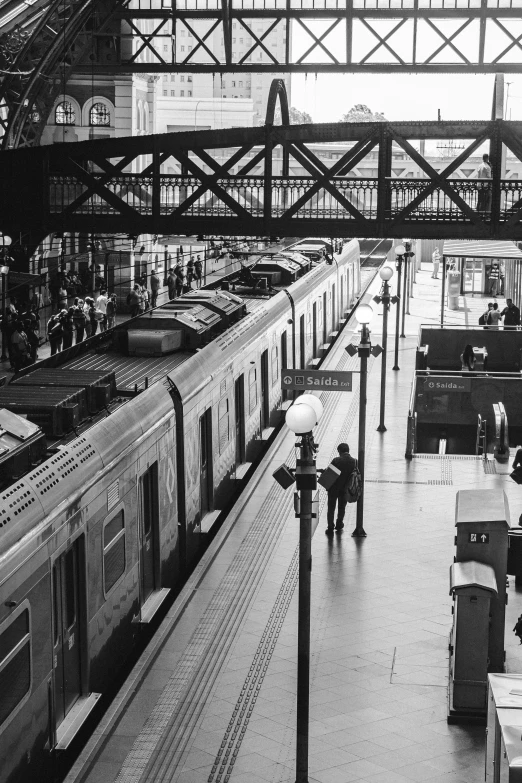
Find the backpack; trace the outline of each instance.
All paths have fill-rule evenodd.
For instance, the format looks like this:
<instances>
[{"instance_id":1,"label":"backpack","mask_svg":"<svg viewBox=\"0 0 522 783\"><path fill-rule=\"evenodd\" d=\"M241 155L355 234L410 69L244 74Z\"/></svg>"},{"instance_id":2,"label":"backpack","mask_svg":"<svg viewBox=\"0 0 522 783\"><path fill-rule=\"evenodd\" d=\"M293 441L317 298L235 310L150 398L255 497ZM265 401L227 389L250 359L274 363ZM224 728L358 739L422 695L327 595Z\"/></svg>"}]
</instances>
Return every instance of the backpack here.
<instances>
[{"instance_id":1,"label":"backpack","mask_svg":"<svg viewBox=\"0 0 522 783\"><path fill-rule=\"evenodd\" d=\"M479 318L478 323L479 325L484 326L486 323L486 318L484 312Z\"/></svg>"},{"instance_id":2,"label":"backpack","mask_svg":"<svg viewBox=\"0 0 522 783\"><path fill-rule=\"evenodd\" d=\"M356 464L348 480L347 489L348 503L353 503L358 501L362 493L363 485L362 478L357 463Z\"/></svg>"}]
</instances>

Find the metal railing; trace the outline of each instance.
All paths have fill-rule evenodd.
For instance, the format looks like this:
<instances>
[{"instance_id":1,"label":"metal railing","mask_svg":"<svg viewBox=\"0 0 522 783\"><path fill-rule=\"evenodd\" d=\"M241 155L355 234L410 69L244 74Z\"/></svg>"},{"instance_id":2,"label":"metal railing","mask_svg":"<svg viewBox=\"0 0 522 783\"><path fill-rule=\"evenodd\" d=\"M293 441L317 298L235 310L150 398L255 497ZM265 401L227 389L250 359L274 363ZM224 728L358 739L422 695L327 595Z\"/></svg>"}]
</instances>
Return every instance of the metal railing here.
<instances>
[{"instance_id":1,"label":"metal railing","mask_svg":"<svg viewBox=\"0 0 522 783\"><path fill-rule=\"evenodd\" d=\"M354 221L359 215L368 220L378 220L378 178L331 177L328 188L314 189L316 181L313 177L274 177L270 179L270 209L272 218ZM263 176L222 177L206 185L198 177L177 175L160 175L159 180L159 214L165 216L175 213L190 217L240 217L244 210L251 218L263 218L265 210L265 180ZM140 215L153 215L155 181L153 177L136 174L120 174L105 181L101 192L95 193L75 177L68 175L51 175L49 179L49 207L52 214L60 213L73 205L72 213L82 215L116 215L130 208ZM430 179L386 179L384 219L392 220L408 209L405 220L418 222L470 223L470 216L438 185L423 198L421 194L430 186ZM491 219L492 183L488 181L453 179L444 181L467 207L488 223ZM515 180L502 180L500 186L500 206L498 217L501 224L516 219L515 215L522 206L522 182ZM412 209L411 205L418 198L422 199ZM347 204L354 208L353 214Z\"/></svg>"}]
</instances>

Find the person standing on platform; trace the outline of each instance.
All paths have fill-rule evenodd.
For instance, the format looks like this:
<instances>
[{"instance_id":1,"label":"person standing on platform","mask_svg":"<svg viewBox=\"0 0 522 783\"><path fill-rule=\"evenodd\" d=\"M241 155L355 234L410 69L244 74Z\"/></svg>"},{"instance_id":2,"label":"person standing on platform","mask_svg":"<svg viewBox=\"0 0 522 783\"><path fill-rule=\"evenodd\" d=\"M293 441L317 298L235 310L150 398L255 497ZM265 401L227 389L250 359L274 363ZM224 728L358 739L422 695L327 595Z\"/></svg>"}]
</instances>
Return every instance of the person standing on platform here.
<instances>
[{"instance_id":1,"label":"person standing on platform","mask_svg":"<svg viewBox=\"0 0 522 783\"><path fill-rule=\"evenodd\" d=\"M102 313L102 317L99 321L100 331L101 332L106 330L107 322L107 316L106 311L108 299L107 293L106 289L102 289L99 296L96 300L96 309Z\"/></svg>"},{"instance_id":2,"label":"person standing on platform","mask_svg":"<svg viewBox=\"0 0 522 783\"><path fill-rule=\"evenodd\" d=\"M194 265L194 274L196 282L196 288L200 288L202 284L202 277L203 263L201 259L200 255L198 255Z\"/></svg>"},{"instance_id":3,"label":"person standing on platform","mask_svg":"<svg viewBox=\"0 0 522 783\"><path fill-rule=\"evenodd\" d=\"M179 297L183 292L183 278L184 280L183 270L181 264L178 262L175 267L173 271L174 271L175 289L175 297Z\"/></svg>"},{"instance_id":4,"label":"person standing on platform","mask_svg":"<svg viewBox=\"0 0 522 783\"><path fill-rule=\"evenodd\" d=\"M63 335L63 331L59 313L51 316L47 324L47 329L48 337L51 348L51 355L55 354L61 350Z\"/></svg>"},{"instance_id":5,"label":"person standing on platform","mask_svg":"<svg viewBox=\"0 0 522 783\"><path fill-rule=\"evenodd\" d=\"M191 256L187 264L186 270L186 274L187 286L191 289L192 280L195 278L195 263L194 258L195 257Z\"/></svg>"},{"instance_id":6,"label":"person standing on platform","mask_svg":"<svg viewBox=\"0 0 522 783\"><path fill-rule=\"evenodd\" d=\"M436 246L432 254L433 268L432 275L432 279L438 279L438 274L440 263L440 252L438 246Z\"/></svg>"},{"instance_id":7,"label":"person standing on platform","mask_svg":"<svg viewBox=\"0 0 522 783\"><path fill-rule=\"evenodd\" d=\"M114 293L109 296L106 309L107 319L107 329L113 328L116 322L116 318L117 302L116 296Z\"/></svg>"},{"instance_id":8,"label":"person standing on platform","mask_svg":"<svg viewBox=\"0 0 522 783\"><path fill-rule=\"evenodd\" d=\"M491 186L490 182L484 182L479 184L477 203L477 211L482 212L482 213L491 211L491 203L492 199ZM488 154L484 154L482 164L478 167L477 176L479 180L492 180L492 170Z\"/></svg>"},{"instance_id":9,"label":"person standing on platform","mask_svg":"<svg viewBox=\"0 0 522 783\"><path fill-rule=\"evenodd\" d=\"M11 358L12 364L15 372L19 372L24 367L30 363L30 351L28 339L21 321L16 321L15 328L11 336L11 345L12 349Z\"/></svg>"},{"instance_id":10,"label":"person standing on platform","mask_svg":"<svg viewBox=\"0 0 522 783\"><path fill-rule=\"evenodd\" d=\"M493 305L493 309L490 311L488 323L490 324L490 329L499 329L502 316L498 308L498 304L496 301Z\"/></svg>"},{"instance_id":11,"label":"person standing on platform","mask_svg":"<svg viewBox=\"0 0 522 783\"><path fill-rule=\"evenodd\" d=\"M498 289L500 277L500 274L498 264L494 263L490 269L489 280L490 287L489 294L493 296L497 296Z\"/></svg>"},{"instance_id":12,"label":"person standing on platform","mask_svg":"<svg viewBox=\"0 0 522 783\"><path fill-rule=\"evenodd\" d=\"M83 300L75 297L73 308L73 318L76 334L76 343L82 342L85 334L86 319L86 315L83 308L84 304Z\"/></svg>"},{"instance_id":13,"label":"person standing on platform","mask_svg":"<svg viewBox=\"0 0 522 783\"><path fill-rule=\"evenodd\" d=\"M26 334L29 347L30 359L30 363L35 363L37 359L38 350L39 344L39 339L34 322L28 321L24 321L24 330Z\"/></svg>"},{"instance_id":14,"label":"person standing on platform","mask_svg":"<svg viewBox=\"0 0 522 783\"><path fill-rule=\"evenodd\" d=\"M157 300L160 287L160 279L157 274L155 269L152 269L150 278L151 300L151 307L155 308L157 304Z\"/></svg>"},{"instance_id":15,"label":"person standing on platform","mask_svg":"<svg viewBox=\"0 0 522 783\"><path fill-rule=\"evenodd\" d=\"M337 448L339 456L333 459L331 464L340 470L340 474L328 492L327 523L326 535L332 535L335 531L340 533L344 527L344 521L345 510L348 500L348 486L350 477L356 465L356 460L349 454L349 445L345 443L340 443ZM337 506L337 517L334 528L334 521Z\"/></svg>"},{"instance_id":16,"label":"person standing on platform","mask_svg":"<svg viewBox=\"0 0 522 783\"><path fill-rule=\"evenodd\" d=\"M62 350L65 350L71 347L73 343L74 333L74 329L73 314L74 310L71 306L67 311L63 310L61 316L63 336L62 339Z\"/></svg>"},{"instance_id":17,"label":"person standing on platform","mask_svg":"<svg viewBox=\"0 0 522 783\"><path fill-rule=\"evenodd\" d=\"M174 268L171 267L169 270L169 274L167 278L168 296L169 300L175 299L176 295L176 276L174 272Z\"/></svg>"},{"instance_id":18,"label":"person standing on platform","mask_svg":"<svg viewBox=\"0 0 522 783\"><path fill-rule=\"evenodd\" d=\"M501 313L501 316L504 317L504 327L509 326L520 326L520 311L518 307L513 303L512 299L509 298L505 300L507 305Z\"/></svg>"}]
</instances>

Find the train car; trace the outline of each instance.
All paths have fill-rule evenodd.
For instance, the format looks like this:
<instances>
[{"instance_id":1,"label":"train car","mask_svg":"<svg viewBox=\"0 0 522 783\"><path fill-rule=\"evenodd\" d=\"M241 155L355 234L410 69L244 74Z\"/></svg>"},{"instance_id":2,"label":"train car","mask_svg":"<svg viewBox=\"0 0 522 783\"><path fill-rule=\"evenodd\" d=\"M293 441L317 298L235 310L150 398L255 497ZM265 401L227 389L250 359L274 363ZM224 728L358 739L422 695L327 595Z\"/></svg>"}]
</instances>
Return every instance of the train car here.
<instances>
[{"instance_id":1,"label":"train car","mask_svg":"<svg viewBox=\"0 0 522 783\"><path fill-rule=\"evenodd\" d=\"M220 330L214 317L227 302L208 302L208 307L176 302L137 318L42 362L8 388L20 391L14 406L23 405L22 389L34 382L34 393L54 408L60 384L86 384L86 376L116 377L112 398L73 433L52 439L45 459L20 477L13 477L0 496L0 783L18 783L45 778L45 769L55 753L66 749L102 694L106 693L123 663L166 596L194 566L220 515L280 419L282 403L280 376L282 368L313 366L334 338L360 288L358 242L351 241L332 265L322 263L273 296L245 295L247 314L240 318L231 313L239 298L225 292L231 307L226 325ZM172 342L168 333L151 327L170 320L186 329ZM161 356L140 355L140 347L166 343L172 348ZM99 398L100 384L90 389L92 400ZM71 414L70 392L62 409ZM52 430L54 417L41 423Z\"/></svg>"}]
</instances>

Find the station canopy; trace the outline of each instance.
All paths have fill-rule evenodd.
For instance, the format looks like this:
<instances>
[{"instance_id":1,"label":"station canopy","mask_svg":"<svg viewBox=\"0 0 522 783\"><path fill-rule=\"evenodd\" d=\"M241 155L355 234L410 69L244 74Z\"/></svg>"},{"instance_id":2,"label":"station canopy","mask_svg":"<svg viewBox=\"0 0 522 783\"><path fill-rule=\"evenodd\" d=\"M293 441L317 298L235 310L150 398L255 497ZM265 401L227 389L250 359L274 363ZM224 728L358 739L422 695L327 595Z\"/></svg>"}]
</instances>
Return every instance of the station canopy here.
<instances>
[{"instance_id":1,"label":"station canopy","mask_svg":"<svg viewBox=\"0 0 522 783\"><path fill-rule=\"evenodd\" d=\"M443 246L443 257L478 258L517 259L522 259L522 252L513 241L470 240L446 240Z\"/></svg>"}]
</instances>

